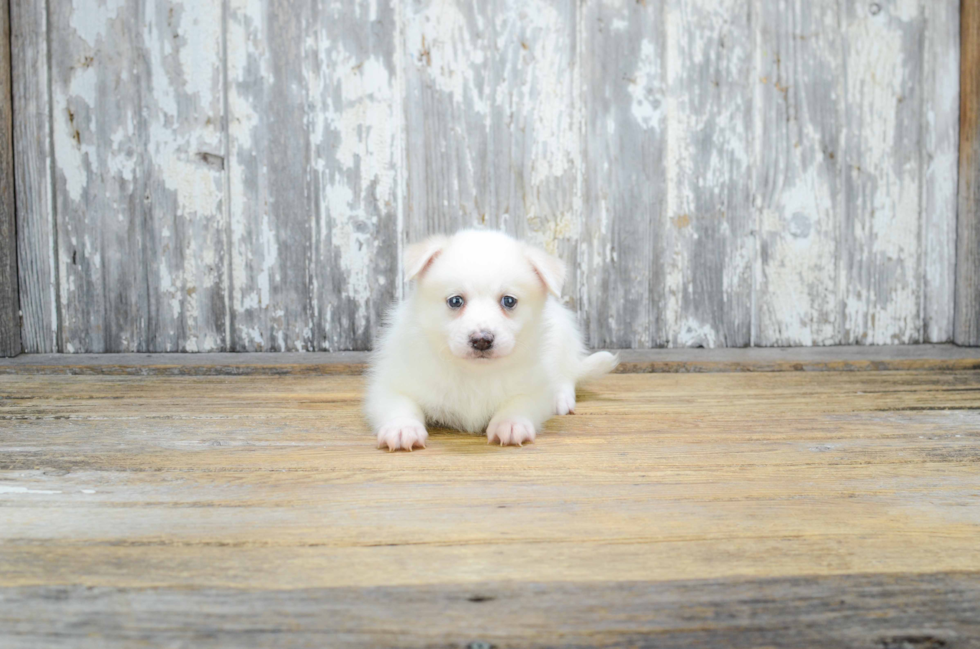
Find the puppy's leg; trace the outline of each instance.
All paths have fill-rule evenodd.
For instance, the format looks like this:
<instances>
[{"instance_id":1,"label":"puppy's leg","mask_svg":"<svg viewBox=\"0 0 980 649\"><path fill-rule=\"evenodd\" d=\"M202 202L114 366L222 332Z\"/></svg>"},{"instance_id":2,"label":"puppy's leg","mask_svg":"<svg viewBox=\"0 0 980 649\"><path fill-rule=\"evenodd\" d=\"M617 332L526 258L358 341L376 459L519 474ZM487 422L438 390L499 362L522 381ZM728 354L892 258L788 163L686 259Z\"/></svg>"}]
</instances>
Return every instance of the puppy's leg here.
<instances>
[{"instance_id":1,"label":"puppy's leg","mask_svg":"<svg viewBox=\"0 0 980 649\"><path fill-rule=\"evenodd\" d=\"M526 442L534 442L537 430L550 414L551 403L546 394L539 394L519 397L505 404L494 416L489 423L486 431L488 443L499 442L500 445L516 445L521 446Z\"/></svg>"},{"instance_id":2,"label":"puppy's leg","mask_svg":"<svg viewBox=\"0 0 980 649\"><path fill-rule=\"evenodd\" d=\"M576 403L575 384L572 382L566 382L559 386L556 391L554 400L555 404L554 410L555 414L560 415L574 414Z\"/></svg>"},{"instance_id":3,"label":"puppy's leg","mask_svg":"<svg viewBox=\"0 0 980 649\"><path fill-rule=\"evenodd\" d=\"M372 395L368 406L371 420L377 427L377 448L387 447L389 451L404 449L410 451L416 446L424 448L428 435L424 423L423 413L416 403L407 397L391 392L383 391Z\"/></svg>"}]
</instances>

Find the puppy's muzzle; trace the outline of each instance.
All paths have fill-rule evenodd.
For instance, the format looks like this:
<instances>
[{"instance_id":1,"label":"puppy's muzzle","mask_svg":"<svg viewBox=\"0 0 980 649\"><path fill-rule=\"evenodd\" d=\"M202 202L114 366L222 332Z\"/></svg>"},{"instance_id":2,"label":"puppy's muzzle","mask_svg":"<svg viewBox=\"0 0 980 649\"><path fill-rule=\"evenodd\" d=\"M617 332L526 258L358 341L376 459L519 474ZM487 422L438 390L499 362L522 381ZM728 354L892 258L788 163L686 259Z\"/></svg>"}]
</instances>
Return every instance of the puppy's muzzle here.
<instances>
[{"instance_id":1,"label":"puppy's muzzle","mask_svg":"<svg viewBox=\"0 0 980 649\"><path fill-rule=\"evenodd\" d=\"M483 352L488 350L493 346L494 336L491 332L485 331L479 331L479 332L472 334L469 339L470 346L476 350Z\"/></svg>"}]
</instances>

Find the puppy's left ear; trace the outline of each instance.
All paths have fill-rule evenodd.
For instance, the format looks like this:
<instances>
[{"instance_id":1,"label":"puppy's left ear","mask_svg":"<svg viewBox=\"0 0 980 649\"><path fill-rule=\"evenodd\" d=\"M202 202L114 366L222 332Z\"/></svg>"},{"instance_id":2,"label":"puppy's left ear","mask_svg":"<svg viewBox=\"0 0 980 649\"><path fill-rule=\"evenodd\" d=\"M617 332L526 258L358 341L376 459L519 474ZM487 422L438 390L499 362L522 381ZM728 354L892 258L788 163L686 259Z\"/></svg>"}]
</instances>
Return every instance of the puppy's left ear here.
<instances>
[{"instance_id":1,"label":"puppy's left ear","mask_svg":"<svg viewBox=\"0 0 980 649\"><path fill-rule=\"evenodd\" d=\"M548 291L556 297L560 297L566 274L566 267L563 261L541 249L531 246L525 246L525 254L532 267Z\"/></svg>"},{"instance_id":2,"label":"puppy's left ear","mask_svg":"<svg viewBox=\"0 0 980 649\"><path fill-rule=\"evenodd\" d=\"M404 251L404 270L406 280L412 280L421 274L435 259L443 250L449 242L449 238L443 235L435 235L424 240L410 245Z\"/></svg>"}]
</instances>

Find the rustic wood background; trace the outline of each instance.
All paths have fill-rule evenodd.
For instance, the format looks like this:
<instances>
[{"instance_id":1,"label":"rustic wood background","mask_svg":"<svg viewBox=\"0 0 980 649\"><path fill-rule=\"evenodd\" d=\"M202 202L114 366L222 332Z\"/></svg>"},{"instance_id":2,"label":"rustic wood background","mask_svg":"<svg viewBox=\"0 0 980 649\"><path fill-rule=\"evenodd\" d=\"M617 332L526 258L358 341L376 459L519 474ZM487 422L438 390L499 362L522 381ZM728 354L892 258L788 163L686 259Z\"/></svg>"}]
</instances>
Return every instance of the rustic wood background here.
<instances>
[{"instance_id":1,"label":"rustic wood background","mask_svg":"<svg viewBox=\"0 0 980 649\"><path fill-rule=\"evenodd\" d=\"M328 2L316 0L11 0L19 260L24 349L31 352L333 350L368 349L385 307L402 292L398 252L406 241L470 224L505 229L560 253L573 268L566 293L595 347L877 344L950 341L955 316L960 36L959 0L412 0Z\"/></svg>"}]
</instances>

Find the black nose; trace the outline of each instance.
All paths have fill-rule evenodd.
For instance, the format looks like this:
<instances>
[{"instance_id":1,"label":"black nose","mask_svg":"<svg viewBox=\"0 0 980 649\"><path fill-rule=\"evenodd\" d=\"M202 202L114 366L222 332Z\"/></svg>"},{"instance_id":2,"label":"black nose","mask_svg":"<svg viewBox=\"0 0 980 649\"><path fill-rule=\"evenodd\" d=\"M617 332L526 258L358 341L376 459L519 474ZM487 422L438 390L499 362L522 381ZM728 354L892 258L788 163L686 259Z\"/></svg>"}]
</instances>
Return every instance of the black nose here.
<instances>
[{"instance_id":1,"label":"black nose","mask_svg":"<svg viewBox=\"0 0 980 649\"><path fill-rule=\"evenodd\" d=\"M494 336L493 334L487 331L480 331L470 336L470 346L479 351L485 351L491 348L493 344Z\"/></svg>"}]
</instances>

